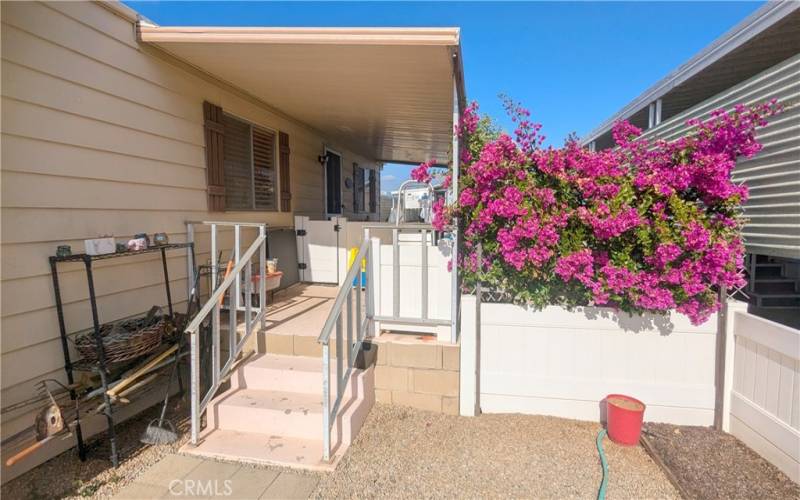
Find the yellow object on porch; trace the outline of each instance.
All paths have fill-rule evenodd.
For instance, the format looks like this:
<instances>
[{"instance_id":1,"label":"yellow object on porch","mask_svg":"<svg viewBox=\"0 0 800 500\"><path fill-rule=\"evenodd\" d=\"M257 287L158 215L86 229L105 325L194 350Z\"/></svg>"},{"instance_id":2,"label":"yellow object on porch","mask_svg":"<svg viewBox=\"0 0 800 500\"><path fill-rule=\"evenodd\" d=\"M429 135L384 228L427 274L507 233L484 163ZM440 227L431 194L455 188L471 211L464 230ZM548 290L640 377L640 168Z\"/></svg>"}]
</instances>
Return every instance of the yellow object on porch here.
<instances>
[{"instance_id":1,"label":"yellow object on porch","mask_svg":"<svg viewBox=\"0 0 800 500\"><path fill-rule=\"evenodd\" d=\"M357 256L359 248L353 247L349 250L348 263L348 270L352 267ZM361 279L361 285L362 287L366 286L366 258L362 258L361 263L361 271L360 275ZM358 275L353 281L353 285L354 287L358 285Z\"/></svg>"}]
</instances>

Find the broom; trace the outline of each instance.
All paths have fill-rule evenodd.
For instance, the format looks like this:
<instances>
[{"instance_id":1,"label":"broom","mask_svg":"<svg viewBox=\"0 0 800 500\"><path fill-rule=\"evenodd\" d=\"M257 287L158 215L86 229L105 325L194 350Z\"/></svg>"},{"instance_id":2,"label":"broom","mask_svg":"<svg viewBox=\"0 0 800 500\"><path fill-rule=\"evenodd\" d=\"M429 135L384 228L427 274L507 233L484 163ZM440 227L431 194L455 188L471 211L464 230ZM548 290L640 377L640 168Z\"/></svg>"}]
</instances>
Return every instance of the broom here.
<instances>
[{"instance_id":1,"label":"broom","mask_svg":"<svg viewBox=\"0 0 800 500\"><path fill-rule=\"evenodd\" d=\"M165 418L165 416L168 404L171 384L174 377L177 372L180 356L180 349L177 349L175 359L167 386L164 401L159 419L153 419L148 425L140 439L141 443L155 445L170 444L178 440L178 436L174 424Z\"/></svg>"},{"instance_id":2,"label":"broom","mask_svg":"<svg viewBox=\"0 0 800 500\"><path fill-rule=\"evenodd\" d=\"M178 436L174 424L165 418L172 381L177 373L181 352L179 339L175 355L175 361L168 382L161 413L160 418L152 420L148 425L140 439L141 443L153 445L170 444L178 440ZM189 296L186 315L187 322L191 317L193 301L197 298L197 289L200 276L198 272Z\"/></svg>"}]
</instances>

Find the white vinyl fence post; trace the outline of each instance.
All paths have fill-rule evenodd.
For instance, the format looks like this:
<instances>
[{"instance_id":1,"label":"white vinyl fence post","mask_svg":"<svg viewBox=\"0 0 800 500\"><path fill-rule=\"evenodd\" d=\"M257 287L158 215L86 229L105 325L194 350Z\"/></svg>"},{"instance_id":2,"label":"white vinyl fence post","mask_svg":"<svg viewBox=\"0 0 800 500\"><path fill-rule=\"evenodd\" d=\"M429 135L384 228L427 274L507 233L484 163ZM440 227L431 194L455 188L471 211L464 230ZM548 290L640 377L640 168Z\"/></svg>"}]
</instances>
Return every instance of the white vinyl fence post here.
<instances>
[{"instance_id":1,"label":"white vinyl fence post","mask_svg":"<svg viewBox=\"0 0 800 500\"><path fill-rule=\"evenodd\" d=\"M475 416L477 412L477 402L478 398L477 389L477 377L479 376L477 364L477 334L475 326L476 316L476 297L472 295L463 295L461 300L462 310L460 341L460 392L459 396L460 416Z\"/></svg>"},{"instance_id":2,"label":"white vinyl fence post","mask_svg":"<svg viewBox=\"0 0 800 500\"><path fill-rule=\"evenodd\" d=\"M736 317L738 312L747 312L747 303L733 299L728 299L725 330L726 340L726 349L724 373L724 390L722 421L722 430L726 432L730 432L731 395L733 390L733 383L735 363L735 325Z\"/></svg>"}]
</instances>

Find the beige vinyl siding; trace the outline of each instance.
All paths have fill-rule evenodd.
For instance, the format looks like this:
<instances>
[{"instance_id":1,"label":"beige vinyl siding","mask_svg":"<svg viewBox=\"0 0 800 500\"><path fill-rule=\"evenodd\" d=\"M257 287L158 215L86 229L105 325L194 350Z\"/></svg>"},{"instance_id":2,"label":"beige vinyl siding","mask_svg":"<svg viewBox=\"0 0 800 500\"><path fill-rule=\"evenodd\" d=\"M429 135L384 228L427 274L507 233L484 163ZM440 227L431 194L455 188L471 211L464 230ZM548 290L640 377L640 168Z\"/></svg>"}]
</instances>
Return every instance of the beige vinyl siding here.
<instances>
[{"instance_id":1,"label":"beige vinyl siding","mask_svg":"<svg viewBox=\"0 0 800 500\"><path fill-rule=\"evenodd\" d=\"M674 117L648 131L645 135L672 140L686 133L688 129L685 123L689 118L706 117L714 109L729 108L739 103L754 104L775 98L785 107L782 113L770 119L767 126L758 130L757 137L764 147L754 158L739 160L733 174L734 180L746 183L751 195L745 206L745 216L749 219L744 229L744 235L747 251L751 253L793 258L800 258L800 54L790 58Z\"/></svg>"},{"instance_id":2,"label":"beige vinyl siding","mask_svg":"<svg viewBox=\"0 0 800 500\"><path fill-rule=\"evenodd\" d=\"M9 405L35 394L33 383L47 376L65 380L48 258L59 244L70 244L75 252L82 252L84 239L112 233L122 242L139 232L167 232L172 241L185 241L185 220L212 219L265 222L274 226L292 226L294 213L320 217L324 214L322 170L316 158L330 141L322 134L276 111L280 103L267 105L160 52L137 43L133 24L95 2L66 3L2 2L2 275L0 334L3 405ZM202 103L204 99L222 106L223 110L270 129L289 133L291 146L292 213L243 211L209 214L207 210ZM101 321L109 321L144 311L154 304L165 304L160 262L156 255L97 262L95 276ZM60 267L66 322L72 332L91 326L83 266L71 264ZM173 296L179 311L186 296L186 268L184 254L173 252L168 260ZM18 412L2 415L2 436L7 436L33 423L30 413ZM372 166L375 162L338 146L345 162ZM208 233L198 233L198 261L207 260ZM38 458L2 471L4 482L36 462Z\"/></svg>"}]
</instances>

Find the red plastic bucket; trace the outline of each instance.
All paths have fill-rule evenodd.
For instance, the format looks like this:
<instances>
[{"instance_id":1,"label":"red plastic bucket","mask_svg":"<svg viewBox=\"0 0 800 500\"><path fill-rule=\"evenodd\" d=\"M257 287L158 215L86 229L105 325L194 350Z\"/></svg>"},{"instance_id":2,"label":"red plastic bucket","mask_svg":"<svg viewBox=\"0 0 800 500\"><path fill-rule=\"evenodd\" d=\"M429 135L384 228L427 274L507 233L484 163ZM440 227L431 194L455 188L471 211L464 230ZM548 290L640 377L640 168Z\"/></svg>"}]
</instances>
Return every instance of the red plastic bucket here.
<instances>
[{"instance_id":1,"label":"red plastic bucket","mask_svg":"<svg viewBox=\"0 0 800 500\"><path fill-rule=\"evenodd\" d=\"M606 397L607 413L607 428L609 437L616 443L622 445L630 446L638 444L641 432L644 411L646 407L642 402L636 399L625 395L617 394L611 394Z\"/></svg>"}]
</instances>

